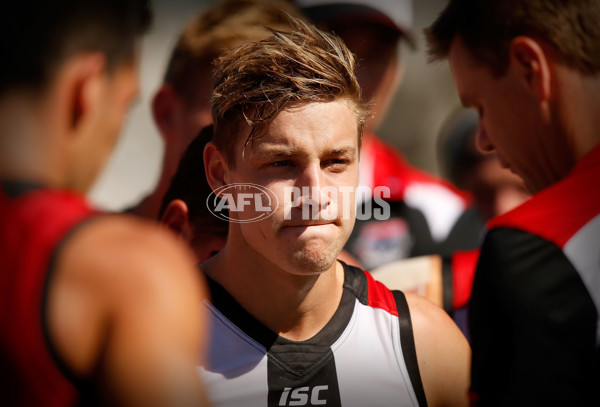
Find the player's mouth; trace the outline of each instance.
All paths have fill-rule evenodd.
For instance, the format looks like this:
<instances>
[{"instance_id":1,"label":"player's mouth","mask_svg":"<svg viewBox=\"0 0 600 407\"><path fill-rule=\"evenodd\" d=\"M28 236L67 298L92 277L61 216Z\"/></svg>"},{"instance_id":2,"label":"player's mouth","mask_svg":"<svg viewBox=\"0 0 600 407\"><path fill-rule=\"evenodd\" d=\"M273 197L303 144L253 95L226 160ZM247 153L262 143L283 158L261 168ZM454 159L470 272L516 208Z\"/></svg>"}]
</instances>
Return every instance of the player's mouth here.
<instances>
[{"instance_id":1,"label":"player's mouth","mask_svg":"<svg viewBox=\"0 0 600 407\"><path fill-rule=\"evenodd\" d=\"M293 222L285 223L283 226L284 228L289 227L304 227L308 228L309 227L322 226L331 224L335 224L338 223L334 220L327 220L329 221L321 220L317 220L313 221L309 221Z\"/></svg>"}]
</instances>

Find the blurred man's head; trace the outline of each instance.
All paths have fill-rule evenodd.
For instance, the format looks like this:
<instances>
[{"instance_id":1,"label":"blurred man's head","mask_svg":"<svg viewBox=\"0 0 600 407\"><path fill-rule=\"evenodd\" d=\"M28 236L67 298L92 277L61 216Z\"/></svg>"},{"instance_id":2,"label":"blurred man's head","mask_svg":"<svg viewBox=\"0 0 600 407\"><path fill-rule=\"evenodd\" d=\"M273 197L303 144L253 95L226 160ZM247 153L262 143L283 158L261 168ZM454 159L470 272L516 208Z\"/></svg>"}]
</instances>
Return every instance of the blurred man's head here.
<instances>
[{"instance_id":1,"label":"blurred man's head","mask_svg":"<svg viewBox=\"0 0 600 407\"><path fill-rule=\"evenodd\" d=\"M198 262L205 261L221 249L225 244L228 228L228 222L216 216L208 210L207 202L212 191L206 179L203 157L203 151L206 144L212 140L213 134L213 125L204 128L200 133L189 145L182 158L168 190L163 200L159 215L159 220L168 227L187 241L194 251Z\"/></svg>"},{"instance_id":2,"label":"blurred man's head","mask_svg":"<svg viewBox=\"0 0 600 407\"><path fill-rule=\"evenodd\" d=\"M188 23L181 34L169 60L163 84L154 97L153 106L154 117L166 145L166 154L163 171L168 173L169 177L175 171L178 161L186 147L202 128L212 123L210 99L212 87L213 60L223 53L244 42L259 40L268 36L270 32L268 28L289 30L289 16L296 16L298 12L295 7L285 0L221 0L211 6Z\"/></svg>"},{"instance_id":3,"label":"blurred man's head","mask_svg":"<svg viewBox=\"0 0 600 407\"><path fill-rule=\"evenodd\" d=\"M350 50L357 56L357 77L366 100L373 103L373 116L367 124L368 128L374 130L383 119L402 78L402 70L400 60L400 42L405 39L409 45L414 47L414 39L411 32L412 20L412 0L389 1L385 0L348 0L344 1L328 0L296 0L295 2L318 27L329 32L333 32L342 38Z\"/></svg>"},{"instance_id":4,"label":"blurred man's head","mask_svg":"<svg viewBox=\"0 0 600 407\"><path fill-rule=\"evenodd\" d=\"M523 178L529 190L535 192L559 180L567 174L576 162L595 142L595 138L586 133L590 133L590 107L596 105L599 91L600 53L600 3L593 0L508 0L497 2L478 0L452 0L430 29L426 30L432 59L449 58L459 94L463 104L478 111L480 116L478 146L485 151L496 150L501 162Z\"/></svg>"},{"instance_id":5,"label":"blurred man's head","mask_svg":"<svg viewBox=\"0 0 600 407\"><path fill-rule=\"evenodd\" d=\"M91 0L87 1L62 0L58 1L9 2L4 8L6 18L0 26L0 51L4 57L0 67L0 102L2 109L0 116L0 148L7 157L1 162L44 182L84 191L89 188L111 151L129 106L137 91L137 57L140 37L149 25L151 17L146 1ZM36 174L34 168L42 159L46 161L48 175ZM31 143L35 137L38 148L22 148L24 144ZM10 172L9 168L3 168L2 173Z\"/></svg>"},{"instance_id":6,"label":"blurred man's head","mask_svg":"<svg viewBox=\"0 0 600 407\"><path fill-rule=\"evenodd\" d=\"M231 202L238 202L240 197L257 188L273 198L272 213L259 219L257 205L243 210L228 212L231 219L226 252L231 242L237 252L257 253L260 259L294 274L313 274L327 270L333 265L352 229L356 205L353 196L342 196L342 187L352 191L358 184L358 162L360 139L367 114L354 72L355 62L353 56L340 39L322 32L298 20L294 20L293 31L275 33L268 39L243 45L219 58L214 79L213 103L214 139L205 149L206 171L210 185L217 192L229 186ZM289 193L294 189L306 188L309 192L293 199ZM345 204L349 212L341 210ZM303 207L312 209L304 212Z\"/></svg>"},{"instance_id":7,"label":"blurred man's head","mask_svg":"<svg viewBox=\"0 0 600 407\"><path fill-rule=\"evenodd\" d=\"M107 72L111 73L120 65L132 62L139 37L150 25L151 13L146 0L89 0L85 1L65 0L58 0L50 3L46 1L11 2L4 5L5 18L0 28L1 37L0 48L4 59L0 67L0 95L12 90L25 90L36 93L41 93L51 86L62 64L78 54L98 52L105 58Z\"/></svg>"},{"instance_id":8,"label":"blurred man's head","mask_svg":"<svg viewBox=\"0 0 600 407\"><path fill-rule=\"evenodd\" d=\"M442 167L448 179L459 188L473 194L474 204L486 221L493 217L509 211L523 202L529 196L521 178L507 169L502 167L495 154L485 154L477 150L475 142L478 126L478 120L477 113L471 109L465 109L461 108L451 114L441 132L438 142L438 150Z\"/></svg>"}]
</instances>

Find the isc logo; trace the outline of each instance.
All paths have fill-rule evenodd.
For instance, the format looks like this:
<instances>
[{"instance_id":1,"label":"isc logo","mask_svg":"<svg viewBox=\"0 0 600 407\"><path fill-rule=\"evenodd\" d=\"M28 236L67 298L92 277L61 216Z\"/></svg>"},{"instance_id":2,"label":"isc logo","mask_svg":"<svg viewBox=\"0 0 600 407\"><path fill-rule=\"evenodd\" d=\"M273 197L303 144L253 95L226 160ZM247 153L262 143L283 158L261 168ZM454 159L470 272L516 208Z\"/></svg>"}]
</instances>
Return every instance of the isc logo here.
<instances>
[{"instance_id":1,"label":"isc logo","mask_svg":"<svg viewBox=\"0 0 600 407\"><path fill-rule=\"evenodd\" d=\"M310 387L302 387L294 389L288 388L284 388L280 399L279 406L303 406L310 405L314 406L321 405L325 405L327 401L320 393L328 390L328 385L322 385L320 386L316 386L311 389ZM310 404L308 404L309 400L310 396Z\"/></svg>"}]
</instances>

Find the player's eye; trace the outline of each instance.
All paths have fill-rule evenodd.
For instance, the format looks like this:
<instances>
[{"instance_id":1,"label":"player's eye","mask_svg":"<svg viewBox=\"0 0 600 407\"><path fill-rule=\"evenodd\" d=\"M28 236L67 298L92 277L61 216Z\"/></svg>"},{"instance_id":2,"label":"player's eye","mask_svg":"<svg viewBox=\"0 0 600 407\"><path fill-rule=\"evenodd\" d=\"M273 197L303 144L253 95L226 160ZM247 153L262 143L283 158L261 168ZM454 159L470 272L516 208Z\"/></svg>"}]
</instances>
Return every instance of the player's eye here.
<instances>
[{"instance_id":1,"label":"player's eye","mask_svg":"<svg viewBox=\"0 0 600 407\"><path fill-rule=\"evenodd\" d=\"M292 166L292 161L290 160L278 160L280 161L275 161L269 164L270 167L273 167L278 168L283 167Z\"/></svg>"},{"instance_id":2,"label":"player's eye","mask_svg":"<svg viewBox=\"0 0 600 407\"><path fill-rule=\"evenodd\" d=\"M341 170L345 168L349 163L349 160L341 158L334 158L323 161L322 166L326 168L329 168L335 170Z\"/></svg>"}]
</instances>

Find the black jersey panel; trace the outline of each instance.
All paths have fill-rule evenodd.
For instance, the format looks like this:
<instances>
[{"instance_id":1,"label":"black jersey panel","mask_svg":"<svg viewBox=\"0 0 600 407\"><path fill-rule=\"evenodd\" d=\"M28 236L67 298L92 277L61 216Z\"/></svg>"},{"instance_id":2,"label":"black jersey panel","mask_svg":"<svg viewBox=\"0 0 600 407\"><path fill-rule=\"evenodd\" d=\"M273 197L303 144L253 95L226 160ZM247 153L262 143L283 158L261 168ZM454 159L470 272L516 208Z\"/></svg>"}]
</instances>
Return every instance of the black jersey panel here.
<instances>
[{"instance_id":1,"label":"black jersey panel","mask_svg":"<svg viewBox=\"0 0 600 407\"><path fill-rule=\"evenodd\" d=\"M426 407L427 403L419 369L411 320L409 307L406 299L404 293L398 290L394 290L393 293L399 316L400 337L405 361L412 385L420 407Z\"/></svg>"},{"instance_id":2,"label":"black jersey panel","mask_svg":"<svg viewBox=\"0 0 600 407\"><path fill-rule=\"evenodd\" d=\"M479 211L474 205L465 210L453 226L447 238L439 244L436 254L440 254L446 256L452 255L454 252L459 251L475 249L481 246L483 233L485 229L485 221Z\"/></svg>"},{"instance_id":3,"label":"black jersey panel","mask_svg":"<svg viewBox=\"0 0 600 407\"><path fill-rule=\"evenodd\" d=\"M598 371L598 350L595 346L596 324L597 316L594 304L579 275L559 247L549 241L522 231L508 228L498 228L490 231L484 242L478 264L470 304L470 324L473 356L472 367L472 390L480 396L483 405L540 406L566 406L593 405L599 384L594 382Z\"/></svg>"},{"instance_id":4,"label":"black jersey panel","mask_svg":"<svg viewBox=\"0 0 600 407\"><path fill-rule=\"evenodd\" d=\"M269 356L267 371L268 389L268 407L289 406L318 406L323 405L341 407L340 393L334 355L329 347L319 362L310 367L309 373L304 369L298 372L292 371L287 365L283 364L276 358ZM302 354L293 352L290 356L296 355L302 359ZM303 350L310 353L309 349Z\"/></svg>"},{"instance_id":5,"label":"black jersey panel","mask_svg":"<svg viewBox=\"0 0 600 407\"><path fill-rule=\"evenodd\" d=\"M349 266L343 262L339 262L344 266L345 271L344 290L351 292L354 296L361 304L366 305L368 304L368 288L367 279L364 271L354 266Z\"/></svg>"}]
</instances>

